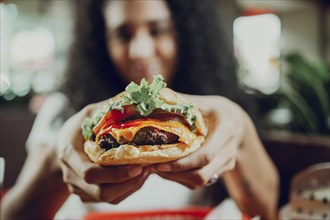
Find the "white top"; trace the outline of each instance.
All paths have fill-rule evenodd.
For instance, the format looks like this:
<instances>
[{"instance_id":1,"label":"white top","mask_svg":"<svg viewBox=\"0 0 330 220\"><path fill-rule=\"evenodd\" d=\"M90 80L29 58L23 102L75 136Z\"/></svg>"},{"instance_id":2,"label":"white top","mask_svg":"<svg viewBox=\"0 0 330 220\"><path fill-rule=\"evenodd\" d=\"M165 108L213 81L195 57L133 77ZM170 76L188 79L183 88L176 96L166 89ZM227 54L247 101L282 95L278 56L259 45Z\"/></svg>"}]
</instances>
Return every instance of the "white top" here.
<instances>
[{"instance_id":1,"label":"white top","mask_svg":"<svg viewBox=\"0 0 330 220\"><path fill-rule=\"evenodd\" d=\"M113 205L105 203L82 203L78 196L74 195L70 196L63 206L59 211L55 217L55 219L74 219L81 218L86 213L92 211L128 210L143 210L181 208L188 205L190 196L192 191L182 185L175 182L163 179L155 174L151 174L141 189L117 205ZM57 133L61 126L74 112L67 98L63 94L55 93L48 98L43 105L35 121L28 139L27 142L27 149L28 149L39 144L43 144L55 141Z\"/></svg>"},{"instance_id":2,"label":"white top","mask_svg":"<svg viewBox=\"0 0 330 220\"><path fill-rule=\"evenodd\" d=\"M86 213L93 211L125 211L144 210L167 209L175 209L185 207L189 204L189 199L192 192L187 188L174 182L162 179L162 178L155 174L152 174L146 181L140 190L136 192L124 200L120 203L116 205L112 205L107 203L82 203L77 195L73 195L69 197L69 198L55 217L55 219L75 219L80 218Z\"/></svg>"}]
</instances>

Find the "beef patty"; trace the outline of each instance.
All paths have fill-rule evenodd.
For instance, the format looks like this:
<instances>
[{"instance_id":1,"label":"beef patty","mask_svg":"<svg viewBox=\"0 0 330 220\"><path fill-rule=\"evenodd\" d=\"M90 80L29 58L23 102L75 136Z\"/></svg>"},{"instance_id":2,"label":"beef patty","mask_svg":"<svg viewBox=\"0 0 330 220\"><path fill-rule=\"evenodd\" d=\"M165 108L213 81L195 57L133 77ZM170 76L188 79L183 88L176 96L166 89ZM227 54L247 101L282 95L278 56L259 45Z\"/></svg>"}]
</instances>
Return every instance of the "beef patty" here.
<instances>
[{"instance_id":1,"label":"beef patty","mask_svg":"<svg viewBox=\"0 0 330 220\"><path fill-rule=\"evenodd\" d=\"M118 147L123 144L129 144L138 146L141 145L157 145L170 144L177 143L179 138L178 136L172 133L168 132L149 126L141 129L135 134L134 138L130 141L126 140L123 137L118 143L116 139L109 134L103 135L100 138L98 143L100 147L109 150L109 149Z\"/></svg>"}]
</instances>

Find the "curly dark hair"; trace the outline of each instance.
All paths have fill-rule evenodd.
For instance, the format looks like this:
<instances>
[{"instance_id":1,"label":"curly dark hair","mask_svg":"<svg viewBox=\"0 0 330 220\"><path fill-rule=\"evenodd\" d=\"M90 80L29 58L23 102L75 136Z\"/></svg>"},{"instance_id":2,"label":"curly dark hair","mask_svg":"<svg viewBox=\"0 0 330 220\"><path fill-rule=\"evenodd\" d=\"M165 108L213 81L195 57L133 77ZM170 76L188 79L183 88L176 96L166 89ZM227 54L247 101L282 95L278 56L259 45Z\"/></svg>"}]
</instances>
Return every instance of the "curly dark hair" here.
<instances>
[{"instance_id":1,"label":"curly dark hair","mask_svg":"<svg viewBox=\"0 0 330 220\"><path fill-rule=\"evenodd\" d=\"M221 95L229 98L238 102L238 91L236 71L236 65L233 53L232 41L227 37L221 16L221 9L216 1L200 1L166 0L167 4L171 12L175 27L178 34L178 60L173 81L172 88L177 91L190 94L209 95ZM102 10L105 0L85 0L77 2L76 14L75 33L67 68L65 79L63 83L61 91L67 95L74 107L78 110L87 104L106 99L125 89L126 83L118 76L117 71L108 54L106 44L106 30Z\"/></svg>"}]
</instances>

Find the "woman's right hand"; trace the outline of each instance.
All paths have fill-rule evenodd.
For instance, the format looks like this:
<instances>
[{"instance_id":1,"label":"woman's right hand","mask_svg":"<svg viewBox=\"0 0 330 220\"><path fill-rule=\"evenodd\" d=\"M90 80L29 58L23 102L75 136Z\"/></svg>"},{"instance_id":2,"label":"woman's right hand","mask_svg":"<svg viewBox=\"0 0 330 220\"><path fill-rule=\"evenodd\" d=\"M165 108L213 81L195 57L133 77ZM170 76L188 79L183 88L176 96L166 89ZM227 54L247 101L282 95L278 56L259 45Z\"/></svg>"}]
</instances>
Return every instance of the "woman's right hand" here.
<instances>
[{"instance_id":1,"label":"woman's right hand","mask_svg":"<svg viewBox=\"0 0 330 220\"><path fill-rule=\"evenodd\" d=\"M98 109L100 104L93 104L88 106L73 116L64 124L59 133L57 149L57 154L59 158L60 164L63 174L63 180L67 185L70 192L78 195L83 202L101 201L116 204L120 202L139 189L144 183L151 171L147 167L143 168L142 166L136 165L110 166L106 167L93 163L84 152L84 140L82 135L81 126L86 117L90 117L93 112Z\"/></svg>"}]
</instances>

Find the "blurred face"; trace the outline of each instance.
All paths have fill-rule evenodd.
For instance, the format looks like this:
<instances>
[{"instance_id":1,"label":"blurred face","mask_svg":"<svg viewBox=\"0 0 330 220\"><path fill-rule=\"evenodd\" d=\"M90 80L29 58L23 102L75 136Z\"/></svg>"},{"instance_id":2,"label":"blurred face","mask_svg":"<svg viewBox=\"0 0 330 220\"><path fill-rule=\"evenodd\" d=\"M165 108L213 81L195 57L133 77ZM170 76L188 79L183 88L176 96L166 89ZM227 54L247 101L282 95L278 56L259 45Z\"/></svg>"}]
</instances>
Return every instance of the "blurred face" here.
<instances>
[{"instance_id":1,"label":"blurred face","mask_svg":"<svg viewBox=\"0 0 330 220\"><path fill-rule=\"evenodd\" d=\"M169 83L173 75L176 58L177 47L176 43L174 30L170 12L165 2L161 0L137 0L133 1L127 0L111 0L106 5L104 12L107 30L107 46L110 57L124 80L127 82L133 81L140 84L141 79L144 78L151 82L154 74L162 74L165 80Z\"/></svg>"}]
</instances>

